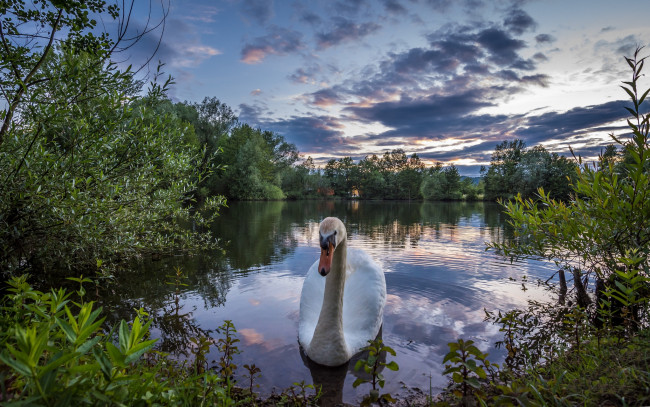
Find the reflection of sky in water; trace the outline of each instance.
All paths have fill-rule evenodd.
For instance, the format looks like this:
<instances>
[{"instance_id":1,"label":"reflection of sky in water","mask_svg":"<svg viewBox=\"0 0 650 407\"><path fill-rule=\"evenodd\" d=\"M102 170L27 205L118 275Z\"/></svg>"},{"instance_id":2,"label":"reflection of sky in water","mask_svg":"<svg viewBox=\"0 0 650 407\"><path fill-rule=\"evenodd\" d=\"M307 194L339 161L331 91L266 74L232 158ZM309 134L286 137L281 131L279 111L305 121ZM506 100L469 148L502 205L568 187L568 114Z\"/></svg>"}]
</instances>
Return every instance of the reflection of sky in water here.
<instances>
[{"instance_id":1,"label":"reflection of sky in water","mask_svg":"<svg viewBox=\"0 0 650 407\"><path fill-rule=\"evenodd\" d=\"M441 362L448 349L446 344L459 338L473 339L481 349L490 353L494 362L500 362L504 353L493 348L493 343L502 337L497 328L484 322L485 310L510 309L524 304L527 298L544 299L544 293L532 284L526 284L528 291L522 291L520 278L525 274L531 282L537 277L548 278L555 269L550 265L534 262L512 264L490 252L485 252L485 241L504 233L502 228L486 225L482 205L464 215L456 217L452 224L427 217L423 208L416 222L403 223L399 218L387 223L370 224L348 213L336 214L347 222L350 246L366 250L382 265L386 274L388 296L383 325L383 341L397 351L398 372L385 371L387 392L400 393L401 382L428 391L430 373L435 393L446 383ZM263 394L269 394L273 388L282 389L302 380L311 384L312 378L300 355L297 339L299 300L304 274L318 256L318 219L329 214L318 215L306 212L280 230L271 227L274 245L293 246L281 255L273 254L265 264L256 263L247 270L230 270L232 282L224 305L212 307L195 291L186 291L181 298L182 309L192 311L192 319L205 330L213 330L227 319L232 320L238 330L240 354L235 357L241 379L244 373L243 364L255 363L262 370L262 377L257 381ZM351 401L368 390L365 385L353 390L354 375L347 374L344 387L344 400ZM208 360L219 359L218 352L213 348ZM363 207L350 209L363 213Z\"/></svg>"}]
</instances>

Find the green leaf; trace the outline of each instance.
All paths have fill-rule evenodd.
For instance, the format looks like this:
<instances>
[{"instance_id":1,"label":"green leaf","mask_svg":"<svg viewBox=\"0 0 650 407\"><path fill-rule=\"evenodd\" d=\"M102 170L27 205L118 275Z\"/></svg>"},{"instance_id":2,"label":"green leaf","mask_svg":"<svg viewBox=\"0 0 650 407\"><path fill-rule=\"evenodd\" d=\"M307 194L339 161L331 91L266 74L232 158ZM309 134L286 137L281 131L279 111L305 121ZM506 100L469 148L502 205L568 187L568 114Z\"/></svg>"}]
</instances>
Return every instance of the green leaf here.
<instances>
[{"instance_id":1,"label":"green leaf","mask_svg":"<svg viewBox=\"0 0 650 407\"><path fill-rule=\"evenodd\" d=\"M66 322L56 317L55 321L58 326L62 329L65 334L68 341L72 343L76 343L77 335L71 325Z\"/></svg>"},{"instance_id":2,"label":"green leaf","mask_svg":"<svg viewBox=\"0 0 650 407\"><path fill-rule=\"evenodd\" d=\"M43 367L39 369L39 375L49 371L58 367L70 360L75 358L79 355L77 352L61 351L52 357Z\"/></svg>"},{"instance_id":3,"label":"green leaf","mask_svg":"<svg viewBox=\"0 0 650 407\"><path fill-rule=\"evenodd\" d=\"M456 362L456 360L451 360L456 358L460 359L457 353L455 352L451 352L447 354L443 360L443 364L447 362L447 361L451 361Z\"/></svg>"},{"instance_id":4,"label":"green leaf","mask_svg":"<svg viewBox=\"0 0 650 407\"><path fill-rule=\"evenodd\" d=\"M650 91L650 88L646 90L640 98L638 104L641 105L647 96Z\"/></svg>"},{"instance_id":5,"label":"green leaf","mask_svg":"<svg viewBox=\"0 0 650 407\"><path fill-rule=\"evenodd\" d=\"M130 363L138 359L141 355L150 350L158 339L153 339L155 340L150 340L140 343L129 350L129 353L125 360L125 363Z\"/></svg>"},{"instance_id":6,"label":"green leaf","mask_svg":"<svg viewBox=\"0 0 650 407\"><path fill-rule=\"evenodd\" d=\"M77 344L81 343L87 339L90 335L96 333L103 322L105 318L102 318L102 319L89 326L88 326L81 331L75 342Z\"/></svg>"},{"instance_id":7,"label":"green leaf","mask_svg":"<svg viewBox=\"0 0 650 407\"><path fill-rule=\"evenodd\" d=\"M119 343L121 351L121 352L125 353L127 352L129 348L129 344L130 332L127 324L125 320L121 320L119 328Z\"/></svg>"},{"instance_id":8,"label":"green leaf","mask_svg":"<svg viewBox=\"0 0 650 407\"><path fill-rule=\"evenodd\" d=\"M20 374L26 377L31 377L31 370L29 366L23 362L17 360L10 357L4 351L0 355L0 360L10 367L12 368Z\"/></svg>"},{"instance_id":9,"label":"green leaf","mask_svg":"<svg viewBox=\"0 0 650 407\"><path fill-rule=\"evenodd\" d=\"M476 389L478 389L480 388L480 384L477 378L473 377L466 379L465 382L465 383L469 384L472 387Z\"/></svg>"},{"instance_id":10,"label":"green leaf","mask_svg":"<svg viewBox=\"0 0 650 407\"><path fill-rule=\"evenodd\" d=\"M81 345L77 348L77 352L79 352L79 354L83 355L85 354L101 340L101 336L97 336L87 341Z\"/></svg>"},{"instance_id":11,"label":"green leaf","mask_svg":"<svg viewBox=\"0 0 650 407\"><path fill-rule=\"evenodd\" d=\"M399 366L398 365L395 361L392 361L384 366L387 366L385 367L393 371L395 371L399 370Z\"/></svg>"},{"instance_id":12,"label":"green leaf","mask_svg":"<svg viewBox=\"0 0 650 407\"><path fill-rule=\"evenodd\" d=\"M123 355L117 347L110 342L106 342L106 349L113 363L114 364L120 367L125 367L125 355Z\"/></svg>"},{"instance_id":13,"label":"green leaf","mask_svg":"<svg viewBox=\"0 0 650 407\"><path fill-rule=\"evenodd\" d=\"M93 348L93 354L98 363L103 374L106 380L111 380L112 376L112 369L113 367L109 359L106 355L101 349L97 348Z\"/></svg>"},{"instance_id":14,"label":"green leaf","mask_svg":"<svg viewBox=\"0 0 650 407\"><path fill-rule=\"evenodd\" d=\"M353 383L353 388L355 388L362 384L366 382L367 381L362 378L357 378Z\"/></svg>"}]
</instances>

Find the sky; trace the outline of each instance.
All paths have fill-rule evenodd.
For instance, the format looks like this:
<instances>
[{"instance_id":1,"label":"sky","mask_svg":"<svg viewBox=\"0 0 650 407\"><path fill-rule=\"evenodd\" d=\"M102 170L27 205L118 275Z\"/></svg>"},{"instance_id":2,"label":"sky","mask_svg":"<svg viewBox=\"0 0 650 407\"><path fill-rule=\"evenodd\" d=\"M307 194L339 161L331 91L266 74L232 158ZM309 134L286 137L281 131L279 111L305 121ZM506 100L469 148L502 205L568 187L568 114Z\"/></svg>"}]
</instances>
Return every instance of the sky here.
<instances>
[{"instance_id":1,"label":"sky","mask_svg":"<svg viewBox=\"0 0 650 407\"><path fill-rule=\"evenodd\" d=\"M295 145L304 157L311 156L319 164L350 155L355 161L401 147L408 155L415 153L428 165L438 162L456 165L462 175L478 176L481 165L488 165L495 146L505 140L522 139L528 147L540 145L553 152L569 156L569 147L586 159L593 159L611 140L609 133L625 134L625 93L618 85L632 76L624 57L632 55L636 47L650 44L650 3L646 0L613 1L609 0L520 1L510 0L353 0L342 1L242 0L207 1L173 0L162 5L168 13L155 59L166 63L162 70L175 79L170 95L175 101L201 102L204 97L215 97L232 108L242 123L276 132ZM160 38L160 28L127 52L134 63L151 53ZM138 30L148 15L148 2L138 2L132 25ZM159 17L161 5L153 1L152 19Z\"/></svg>"}]
</instances>

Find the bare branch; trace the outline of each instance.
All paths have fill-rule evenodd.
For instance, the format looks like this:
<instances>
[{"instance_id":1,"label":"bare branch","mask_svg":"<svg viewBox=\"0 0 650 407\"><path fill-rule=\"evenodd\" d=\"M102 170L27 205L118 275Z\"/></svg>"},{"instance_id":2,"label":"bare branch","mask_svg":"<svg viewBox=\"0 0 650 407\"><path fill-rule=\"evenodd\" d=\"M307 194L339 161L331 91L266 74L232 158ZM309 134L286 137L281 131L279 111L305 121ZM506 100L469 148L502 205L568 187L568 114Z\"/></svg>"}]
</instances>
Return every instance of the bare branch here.
<instances>
[{"instance_id":1,"label":"bare branch","mask_svg":"<svg viewBox=\"0 0 650 407\"><path fill-rule=\"evenodd\" d=\"M31 79L38 71L48 55L54 41L54 37L59 25L63 11L61 8L58 13L57 18L52 27L52 31L48 43L39 59L35 65L25 78L20 83L13 100L6 113L2 127L0 130L0 144L2 144L6 133L13 118L13 115L19 104L25 91L31 84L29 83Z\"/></svg>"},{"instance_id":2,"label":"bare branch","mask_svg":"<svg viewBox=\"0 0 650 407\"><path fill-rule=\"evenodd\" d=\"M5 50L6 56L9 60L17 80L19 80L21 76L20 72L14 62L12 58L10 58L10 52L4 33L4 32L1 20L0 23L0 35L2 42L4 50Z\"/></svg>"}]
</instances>

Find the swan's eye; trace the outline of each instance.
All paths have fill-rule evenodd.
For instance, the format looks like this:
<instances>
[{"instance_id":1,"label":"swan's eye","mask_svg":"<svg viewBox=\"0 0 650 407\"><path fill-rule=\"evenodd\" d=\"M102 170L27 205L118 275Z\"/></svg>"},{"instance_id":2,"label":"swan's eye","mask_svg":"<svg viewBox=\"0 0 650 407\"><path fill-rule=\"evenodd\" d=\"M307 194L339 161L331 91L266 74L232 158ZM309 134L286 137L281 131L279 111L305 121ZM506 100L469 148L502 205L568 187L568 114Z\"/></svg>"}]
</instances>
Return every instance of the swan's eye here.
<instances>
[{"instance_id":1,"label":"swan's eye","mask_svg":"<svg viewBox=\"0 0 650 407\"><path fill-rule=\"evenodd\" d=\"M333 250L336 246L336 232L335 230L334 234L330 235L328 239L329 243L331 244L331 248L333 248Z\"/></svg>"},{"instance_id":2,"label":"swan's eye","mask_svg":"<svg viewBox=\"0 0 650 407\"><path fill-rule=\"evenodd\" d=\"M321 235L320 236L320 245L322 249L323 250L327 250L328 256L330 251L330 250L335 248L336 246L336 236L335 238L336 231L331 235L330 235L326 238Z\"/></svg>"}]
</instances>

